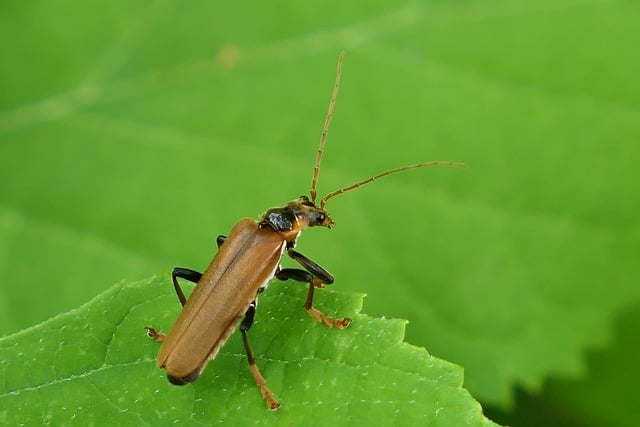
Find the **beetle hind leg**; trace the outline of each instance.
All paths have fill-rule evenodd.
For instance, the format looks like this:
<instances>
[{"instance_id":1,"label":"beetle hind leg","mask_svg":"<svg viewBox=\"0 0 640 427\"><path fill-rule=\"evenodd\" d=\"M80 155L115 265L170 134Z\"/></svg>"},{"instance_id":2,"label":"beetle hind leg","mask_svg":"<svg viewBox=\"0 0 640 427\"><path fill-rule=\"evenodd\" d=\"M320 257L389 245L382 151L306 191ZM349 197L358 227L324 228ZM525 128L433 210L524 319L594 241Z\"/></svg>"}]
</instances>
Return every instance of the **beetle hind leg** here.
<instances>
[{"instance_id":1,"label":"beetle hind leg","mask_svg":"<svg viewBox=\"0 0 640 427\"><path fill-rule=\"evenodd\" d=\"M256 311L257 301L254 300L245 314L245 316L241 323L240 328L247 357L251 372L257 385L260 390L261 394L270 410L275 410L279 408L280 404L276 399L274 395L268 387L265 380L260 371L256 363L249 341L247 333L253 323Z\"/></svg>"}]
</instances>

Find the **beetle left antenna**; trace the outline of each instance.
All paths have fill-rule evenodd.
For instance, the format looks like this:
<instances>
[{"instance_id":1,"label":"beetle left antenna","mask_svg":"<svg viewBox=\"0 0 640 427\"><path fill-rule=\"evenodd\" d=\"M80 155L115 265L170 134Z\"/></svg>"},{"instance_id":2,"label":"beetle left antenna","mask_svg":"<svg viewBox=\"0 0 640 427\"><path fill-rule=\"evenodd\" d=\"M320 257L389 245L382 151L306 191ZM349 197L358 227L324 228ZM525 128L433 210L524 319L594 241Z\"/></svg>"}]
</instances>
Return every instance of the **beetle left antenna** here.
<instances>
[{"instance_id":1,"label":"beetle left antenna","mask_svg":"<svg viewBox=\"0 0 640 427\"><path fill-rule=\"evenodd\" d=\"M321 161L323 156L324 148L336 100L338 94L341 75L342 62L344 55L344 50L339 55L335 82L333 91L323 129L317 154L315 165L313 171L313 175L310 192L311 200L315 205L316 195L316 190L320 168Z\"/></svg>"}]
</instances>

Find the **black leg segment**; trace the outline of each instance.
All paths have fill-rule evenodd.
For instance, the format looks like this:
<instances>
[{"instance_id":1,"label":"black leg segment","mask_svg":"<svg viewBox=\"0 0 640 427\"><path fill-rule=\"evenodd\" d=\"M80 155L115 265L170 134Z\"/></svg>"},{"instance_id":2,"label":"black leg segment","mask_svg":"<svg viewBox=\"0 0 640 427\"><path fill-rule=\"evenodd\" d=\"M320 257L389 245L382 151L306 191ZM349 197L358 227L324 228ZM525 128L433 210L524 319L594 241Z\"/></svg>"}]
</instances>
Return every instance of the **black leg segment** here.
<instances>
[{"instance_id":1,"label":"black leg segment","mask_svg":"<svg viewBox=\"0 0 640 427\"><path fill-rule=\"evenodd\" d=\"M202 273L189 269L185 268L175 267L172 273L172 278L175 290L183 307L186 302L186 298L178 283L177 278L181 278L197 284L202 277ZM226 236L220 234L216 239L217 245L219 249L226 239Z\"/></svg>"},{"instance_id":2,"label":"black leg segment","mask_svg":"<svg viewBox=\"0 0 640 427\"><path fill-rule=\"evenodd\" d=\"M251 327L253 323L256 311L257 305L257 300L254 300L250 305L245 314L240 326L241 331L248 332Z\"/></svg>"},{"instance_id":3,"label":"black leg segment","mask_svg":"<svg viewBox=\"0 0 640 427\"><path fill-rule=\"evenodd\" d=\"M319 265L302 254L292 249L288 249L288 255L299 263L307 270L315 276L324 284L332 284L334 281L334 277L325 269Z\"/></svg>"},{"instance_id":4,"label":"black leg segment","mask_svg":"<svg viewBox=\"0 0 640 427\"><path fill-rule=\"evenodd\" d=\"M252 349L251 348L247 334L253 322L255 315L257 303L257 300L254 300L249 307L241 324L240 328L247 357L251 372L257 385L260 389L262 396L265 400L269 409L274 410L280 408L280 403L275 398L273 394L267 385L265 380L256 364Z\"/></svg>"},{"instance_id":5,"label":"black leg segment","mask_svg":"<svg viewBox=\"0 0 640 427\"><path fill-rule=\"evenodd\" d=\"M327 326L342 329L348 326L351 322L351 318L334 318L326 315L320 311L313 307L314 287L321 287L325 284L331 284L334 280L333 276L323 268L303 255L291 249L288 250L289 255L310 271L298 269L283 269L276 272L275 277L280 280L292 280L309 283L309 288L306 300L304 306L308 313L315 319L326 324Z\"/></svg>"},{"instance_id":6,"label":"black leg segment","mask_svg":"<svg viewBox=\"0 0 640 427\"><path fill-rule=\"evenodd\" d=\"M175 290L183 307L187 301L184 295L176 278L181 278L185 279L194 283L198 282L203 274L193 270L177 267L172 271L172 278Z\"/></svg>"},{"instance_id":7,"label":"black leg segment","mask_svg":"<svg viewBox=\"0 0 640 427\"><path fill-rule=\"evenodd\" d=\"M314 278L313 274L305 270L300 269L296 269L286 268L276 272L275 277L280 280L285 281L290 279L295 281L311 283L313 282Z\"/></svg>"}]
</instances>

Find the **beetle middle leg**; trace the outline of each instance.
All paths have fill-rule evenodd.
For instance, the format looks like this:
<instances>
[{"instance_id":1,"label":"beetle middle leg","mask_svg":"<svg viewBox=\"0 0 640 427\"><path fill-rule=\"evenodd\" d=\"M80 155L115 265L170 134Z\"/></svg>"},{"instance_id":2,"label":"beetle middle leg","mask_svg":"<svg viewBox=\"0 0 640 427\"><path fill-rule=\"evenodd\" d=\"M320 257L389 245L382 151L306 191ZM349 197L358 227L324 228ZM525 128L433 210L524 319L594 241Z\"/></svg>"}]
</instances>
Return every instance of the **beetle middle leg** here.
<instances>
[{"instance_id":1,"label":"beetle middle leg","mask_svg":"<svg viewBox=\"0 0 640 427\"><path fill-rule=\"evenodd\" d=\"M276 272L275 277L281 280L286 280L290 279L309 283L309 288L306 300L304 306L307 311L314 319L331 327L342 329L348 326L351 322L351 318L334 318L326 315L313 306L314 291L316 287L322 287L326 284L332 284L335 278L327 271L316 263L298 252L290 248L288 251L289 256L301 264L307 270L297 269L282 269Z\"/></svg>"},{"instance_id":2,"label":"beetle middle leg","mask_svg":"<svg viewBox=\"0 0 640 427\"><path fill-rule=\"evenodd\" d=\"M265 380L256 364L254 356L249 342L247 333L252 325L255 315L257 304L257 300L254 300L249 307L241 323L240 328L247 357L251 372L258 387L260 388L261 394L270 410L274 410L280 408L280 403L275 398L273 394L267 385Z\"/></svg>"}]
</instances>

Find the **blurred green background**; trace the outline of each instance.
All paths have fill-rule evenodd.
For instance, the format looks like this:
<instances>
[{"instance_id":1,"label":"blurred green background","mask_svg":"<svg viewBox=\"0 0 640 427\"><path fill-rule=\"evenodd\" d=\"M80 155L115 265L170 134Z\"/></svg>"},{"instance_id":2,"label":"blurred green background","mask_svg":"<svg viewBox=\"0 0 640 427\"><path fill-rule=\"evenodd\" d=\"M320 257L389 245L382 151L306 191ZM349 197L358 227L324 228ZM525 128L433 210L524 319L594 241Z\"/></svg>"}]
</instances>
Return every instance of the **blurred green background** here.
<instances>
[{"instance_id":1,"label":"blurred green background","mask_svg":"<svg viewBox=\"0 0 640 427\"><path fill-rule=\"evenodd\" d=\"M309 230L300 238L299 250L334 272L339 289L368 293L364 311L373 315L409 319L407 340L465 368L465 384L495 422L514 425L633 426L640 415L635 387L640 378L638 332L640 325L638 186L640 71L640 3L632 1L548 0L537 2L519 1L332 2L219 4L211 2L24 2L11 0L0 3L0 328L0 334L7 335L80 305L121 279L140 279L175 266L204 269L215 250L215 236L226 233L239 217L254 216L308 191L315 154L333 83L338 52L346 50L341 89L327 145L319 187L321 194L388 168L420 161L453 160L469 163L469 170L433 169L400 174L331 201L328 207L338 225L335 230Z\"/></svg>"}]
</instances>

